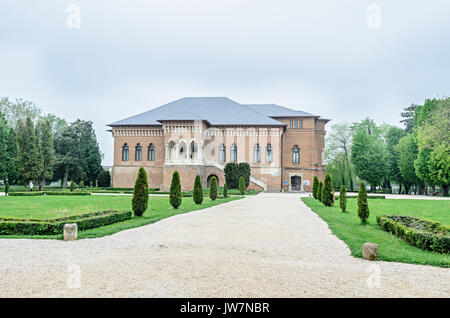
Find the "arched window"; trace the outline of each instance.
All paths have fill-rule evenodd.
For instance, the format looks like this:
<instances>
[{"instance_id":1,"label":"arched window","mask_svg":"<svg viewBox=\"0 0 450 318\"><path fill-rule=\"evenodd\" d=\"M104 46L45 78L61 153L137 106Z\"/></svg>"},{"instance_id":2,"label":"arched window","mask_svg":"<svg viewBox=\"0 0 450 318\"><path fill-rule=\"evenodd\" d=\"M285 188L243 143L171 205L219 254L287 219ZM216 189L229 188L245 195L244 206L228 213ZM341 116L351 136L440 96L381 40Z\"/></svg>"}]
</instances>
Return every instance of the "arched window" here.
<instances>
[{"instance_id":1,"label":"arched window","mask_svg":"<svg viewBox=\"0 0 450 318\"><path fill-rule=\"evenodd\" d=\"M172 141L170 141L167 148L167 153L168 159L172 159L173 157L174 150L175 146L175 143Z\"/></svg>"},{"instance_id":2,"label":"arched window","mask_svg":"<svg viewBox=\"0 0 450 318\"><path fill-rule=\"evenodd\" d=\"M142 148L140 144L138 143L135 149L135 161L141 161L142 159Z\"/></svg>"},{"instance_id":3,"label":"arched window","mask_svg":"<svg viewBox=\"0 0 450 318\"><path fill-rule=\"evenodd\" d=\"M178 149L179 149L179 158L184 159L188 158L187 157L187 147L184 141L180 142Z\"/></svg>"},{"instance_id":4,"label":"arched window","mask_svg":"<svg viewBox=\"0 0 450 318\"><path fill-rule=\"evenodd\" d=\"M296 145L295 145L292 151L292 162L295 163L299 163L300 161L300 150L298 146Z\"/></svg>"},{"instance_id":5,"label":"arched window","mask_svg":"<svg viewBox=\"0 0 450 318\"><path fill-rule=\"evenodd\" d=\"M122 161L128 161L129 159L129 148L127 144L125 143L123 147L122 148Z\"/></svg>"},{"instance_id":6,"label":"arched window","mask_svg":"<svg viewBox=\"0 0 450 318\"><path fill-rule=\"evenodd\" d=\"M270 163L271 161L272 163L272 148L271 144L267 144L266 149L266 162Z\"/></svg>"},{"instance_id":7,"label":"arched window","mask_svg":"<svg viewBox=\"0 0 450 318\"><path fill-rule=\"evenodd\" d=\"M219 147L219 161L221 162L225 162L226 160L226 148L223 143Z\"/></svg>"},{"instance_id":8,"label":"arched window","mask_svg":"<svg viewBox=\"0 0 450 318\"><path fill-rule=\"evenodd\" d=\"M197 151L197 147L195 143L195 141L191 141L190 146L190 152L189 157L190 155L190 159L196 159Z\"/></svg>"},{"instance_id":9,"label":"arched window","mask_svg":"<svg viewBox=\"0 0 450 318\"><path fill-rule=\"evenodd\" d=\"M231 147L230 157L230 161L233 162L237 162L237 148L236 144L233 144Z\"/></svg>"},{"instance_id":10,"label":"arched window","mask_svg":"<svg viewBox=\"0 0 450 318\"><path fill-rule=\"evenodd\" d=\"M154 161L155 159L155 149L153 144L151 143L148 147L148 161Z\"/></svg>"},{"instance_id":11,"label":"arched window","mask_svg":"<svg viewBox=\"0 0 450 318\"><path fill-rule=\"evenodd\" d=\"M261 158L260 153L261 153L259 144L256 144L254 148L254 162L260 162L261 160Z\"/></svg>"}]
</instances>

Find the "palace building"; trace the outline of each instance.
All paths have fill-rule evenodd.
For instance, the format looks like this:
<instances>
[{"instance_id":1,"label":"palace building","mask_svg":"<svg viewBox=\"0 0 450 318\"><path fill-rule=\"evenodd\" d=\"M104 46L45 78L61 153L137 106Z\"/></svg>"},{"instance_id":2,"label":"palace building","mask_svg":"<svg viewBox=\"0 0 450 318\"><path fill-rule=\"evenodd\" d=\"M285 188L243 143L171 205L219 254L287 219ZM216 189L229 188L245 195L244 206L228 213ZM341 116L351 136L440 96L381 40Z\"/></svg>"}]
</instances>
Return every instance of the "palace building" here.
<instances>
[{"instance_id":1,"label":"palace building","mask_svg":"<svg viewBox=\"0 0 450 318\"><path fill-rule=\"evenodd\" d=\"M204 187L208 187L212 176L216 176L220 187L225 183L224 168L228 162L246 162L251 165L250 189L281 191L311 191L314 175L323 181L325 168L323 161L325 126L329 120L316 115L272 104L240 104L226 97L186 97L128 118L109 124L114 140L114 164L112 172L112 187L133 187L139 167L144 167L148 176L149 187L169 190L174 170L179 171L183 190L192 190L196 175L200 175Z\"/></svg>"}]
</instances>

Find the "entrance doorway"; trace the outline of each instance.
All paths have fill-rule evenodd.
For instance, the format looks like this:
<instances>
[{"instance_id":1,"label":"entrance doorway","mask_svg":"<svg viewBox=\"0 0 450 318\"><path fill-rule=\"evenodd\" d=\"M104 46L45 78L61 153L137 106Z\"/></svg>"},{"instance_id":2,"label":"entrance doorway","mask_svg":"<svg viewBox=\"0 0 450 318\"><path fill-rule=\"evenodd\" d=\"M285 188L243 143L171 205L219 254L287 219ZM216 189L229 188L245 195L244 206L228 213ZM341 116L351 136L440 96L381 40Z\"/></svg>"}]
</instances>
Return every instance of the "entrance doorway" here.
<instances>
[{"instance_id":1,"label":"entrance doorway","mask_svg":"<svg viewBox=\"0 0 450 318\"><path fill-rule=\"evenodd\" d=\"M300 191L301 189L301 177L299 176L292 176L291 179L291 191Z\"/></svg>"},{"instance_id":2,"label":"entrance doorway","mask_svg":"<svg viewBox=\"0 0 450 318\"><path fill-rule=\"evenodd\" d=\"M219 186L219 179L217 175L214 175L212 174L208 176L207 179L207 188L210 188L211 182L211 178L214 177L215 177L217 182L217 186Z\"/></svg>"}]
</instances>

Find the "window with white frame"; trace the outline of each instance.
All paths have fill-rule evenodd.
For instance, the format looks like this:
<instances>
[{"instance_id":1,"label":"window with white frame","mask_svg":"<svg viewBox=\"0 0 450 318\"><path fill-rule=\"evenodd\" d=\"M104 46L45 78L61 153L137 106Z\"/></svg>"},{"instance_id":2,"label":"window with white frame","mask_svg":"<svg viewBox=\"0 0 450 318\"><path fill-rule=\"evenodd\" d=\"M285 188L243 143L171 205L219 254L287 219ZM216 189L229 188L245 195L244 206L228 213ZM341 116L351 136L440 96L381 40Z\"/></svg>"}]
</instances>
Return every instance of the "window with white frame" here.
<instances>
[{"instance_id":1,"label":"window with white frame","mask_svg":"<svg viewBox=\"0 0 450 318\"><path fill-rule=\"evenodd\" d=\"M295 163L299 163L300 161L300 150L298 146L296 145L295 145L292 151L292 162Z\"/></svg>"},{"instance_id":2,"label":"window with white frame","mask_svg":"<svg viewBox=\"0 0 450 318\"><path fill-rule=\"evenodd\" d=\"M267 143L266 150L266 162L270 163L271 161L272 163L272 147L270 143L268 145Z\"/></svg>"}]
</instances>

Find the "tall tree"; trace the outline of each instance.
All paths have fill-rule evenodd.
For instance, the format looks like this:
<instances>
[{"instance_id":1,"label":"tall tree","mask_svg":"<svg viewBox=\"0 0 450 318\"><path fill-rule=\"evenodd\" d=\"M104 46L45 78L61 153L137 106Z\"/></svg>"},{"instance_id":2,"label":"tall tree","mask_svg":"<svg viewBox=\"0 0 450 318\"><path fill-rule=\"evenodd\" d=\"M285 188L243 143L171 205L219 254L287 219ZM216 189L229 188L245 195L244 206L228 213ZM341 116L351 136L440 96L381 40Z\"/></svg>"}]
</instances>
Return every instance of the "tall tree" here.
<instances>
[{"instance_id":1,"label":"tall tree","mask_svg":"<svg viewBox=\"0 0 450 318\"><path fill-rule=\"evenodd\" d=\"M9 159L8 157L7 150L7 140L6 136L7 128L6 123L2 115L1 113L0 116L0 179L5 185L8 174L7 171L7 167Z\"/></svg>"},{"instance_id":2,"label":"tall tree","mask_svg":"<svg viewBox=\"0 0 450 318\"><path fill-rule=\"evenodd\" d=\"M423 106L417 110L415 118L415 124L417 124L417 129L415 130L419 154L416 160L416 173L420 176L424 177L423 169L428 173L428 177L432 183L441 186L443 191L443 195L447 196L450 184L450 98L440 99L426 100Z\"/></svg>"},{"instance_id":3,"label":"tall tree","mask_svg":"<svg viewBox=\"0 0 450 318\"><path fill-rule=\"evenodd\" d=\"M6 151L8 158L7 168L9 184L15 184L18 182L19 178L19 174L17 168L17 160L18 152L17 139L15 129L11 127L9 130L8 134Z\"/></svg>"},{"instance_id":4,"label":"tall tree","mask_svg":"<svg viewBox=\"0 0 450 318\"><path fill-rule=\"evenodd\" d=\"M412 133L414 125L414 115L417 105L413 104L411 104L411 105L403 109L405 110L401 113L401 117L404 118L399 122L402 123L403 123L405 127L405 132L410 133Z\"/></svg>"},{"instance_id":5,"label":"tall tree","mask_svg":"<svg viewBox=\"0 0 450 318\"><path fill-rule=\"evenodd\" d=\"M389 182L396 182L399 186L399 193L401 192L403 180L401 176L400 170L398 165L399 159L399 154L396 147L400 139L406 135L407 133L403 130L395 126L390 126L387 132L386 137L386 149L387 153L388 173L388 178Z\"/></svg>"},{"instance_id":6,"label":"tall tree","mask_svg":"<svg viewBox=\"0 0 450 318\"><path fill-rule=\"evenodd\" d=\"M380 130L373 121L368 118L359 123L355 123L352 127L353 133L353 143L351 149L351 159L355 166L356 173L358 177L370 183L371 187L371 191L375 191L376 186L380 184L387 172L386 155L384 146L381 137Z\"/></svg>"},{"instance_id":7,"label":"tall tree","mask_svg":"<svg viewBox=\"0 0 450 318\"><path fill-rule=\"evenodd\" d=\"M351 153L352 135L352 131L350 125L346 123L337 124L331 126L332 130L327 138L327 148L326 155L327 159L332 159L329 161L334 161L336 166L338 167L341 173L340 179L342 185L346 184L345 179L345 175L349 175L348 176L350 187L350 191L353 191L353 172L352 174L353 167L350 162Z\"/></svg>"},{"instance_id":8,"label":"tall tree","mask_svg":"<svg viewBox=\"0 0 450 318\"><path fill-rule=\"evenodd\" d=\"M63 131L59 135L55 137L54 141L55 157L55 177L62 180L61 184L63 188L67 188L68 181L70 176L76 175L79 170L81 165L80 160L79 135L77 131L73 125L63 128Z\"/></svg>"},{"instance_id":9,"label":"tall tree","mask_svg":"<svg viewBox=\"0 0 450 318\"><path fill-rule=\"evenodd\" d=\"M24 122L29 117L34 123L39 117L41 111L34 102L24 100L19 98L14 101L10 101L8 97L2 97L0 100L0 112L4 113L7 121L12 127L16 127L19 121Z\"/></svg>"},{"instance_id":10,"label":"tall tree","mask_svg":"<svg viewBox=\"0 0 450 318\"><path fill-rule=\"evenodd\" d=\"M101 163L102 157L96 136L93 126L92 121L78 121L75 123L80 123L82 127L81 136L80 135L81 143L81 153L83 160L84 174L84 178L85 182L89 185L95 184L98 176L102 169Z\"/></svg>"},{"instance_id":11,"label":"tall tree","mask_svg":"<svg viewBox=\"0 0 450 318\"><path fill-rule=\"evenodd\" d=\"M20 120L18 124L19 126L18 145L19 151L17 160L19 173L20 173L24 181L33 181L35 184L41 172L41 164L39 156L38 145L38 141L36 137L33 121L28 117L24 123Z\"/></svg>"},{"instance_id":12,"label":"tall tree","mask_svg":"<svg viewBox=\"0 0 450 318\"><path fill-rule=\"evenodd\" d=\"M54 158L53 141L52 133L51 129L50 122L46 120L42 121L37 126L37 134L39 145L40 172L38 179L38 189L42 190L45 185L46 180L51 180L53 173Z\"/></svg>"},{"instance_id":13,"label":"tall tree","mask_svg":"<svg viewBox=\"0 0 450 318\"><path fill-rule=\"evenodd\" d=\"M405 193L408 194L410 187L414 185L418 185L419 181L416 175L414 166L414 162L417 157L418 150L417 149L417 145L412 134L408 134L400 139L396 148L399 155L399 159L398 163L399 169L405 188Z\"/></svg>"}]
</instances>

